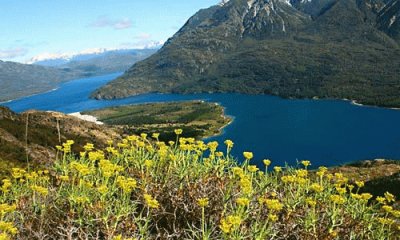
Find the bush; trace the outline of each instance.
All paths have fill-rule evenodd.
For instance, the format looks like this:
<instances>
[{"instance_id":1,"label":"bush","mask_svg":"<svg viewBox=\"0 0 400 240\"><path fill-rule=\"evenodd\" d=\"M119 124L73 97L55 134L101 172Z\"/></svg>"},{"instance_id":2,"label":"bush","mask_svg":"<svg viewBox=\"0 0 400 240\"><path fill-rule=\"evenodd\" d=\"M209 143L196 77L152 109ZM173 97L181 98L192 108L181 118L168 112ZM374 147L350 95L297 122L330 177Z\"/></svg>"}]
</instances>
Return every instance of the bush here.
<instances>
[{"instance_id":1,"label":"bush","mask_svg":"<svg viewBox=\"0 0 400 240\"><path fill-rule=\"evenodd\" d=\"M72 140L58 147L58 157L51 169L35 172L19 168L12 169L10 179L4 179L0 193L0 239L14 238L23 239L223 239L395 239L399 231L399 212L389 205L395 200L389 192L373 201L371 193L358 193L364 182L352 184L340 173L332 175L323 166L317 171L307 171L310 162L302 161L298 167L275 167L268 172L269 160L264 160L266 167L264 171L251 164L252 152L243 153L244 160L241 164L229 154L234 144L230 140L225 141L224 152L217 151L218 142L205 143L191 138L179 138L182 132L177 130L177 141L165 143L158 140L158 134L153 134L151 140L145 133L140 136L130 136L118 143L110 141L108 147L97 151L91 143L84 146L84 150L78 157L71 153Z\"/></svg>"}]
</instances>

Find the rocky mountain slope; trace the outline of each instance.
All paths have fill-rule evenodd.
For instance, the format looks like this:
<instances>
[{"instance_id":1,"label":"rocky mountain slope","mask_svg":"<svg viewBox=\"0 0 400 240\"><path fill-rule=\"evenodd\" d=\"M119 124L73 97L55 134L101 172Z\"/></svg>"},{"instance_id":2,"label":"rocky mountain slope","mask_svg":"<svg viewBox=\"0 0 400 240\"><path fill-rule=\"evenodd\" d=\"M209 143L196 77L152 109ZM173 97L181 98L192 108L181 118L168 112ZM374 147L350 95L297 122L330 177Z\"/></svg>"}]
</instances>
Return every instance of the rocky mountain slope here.
<instances>
[{"instance_id":1,"label":"rocky mountain slope","mask_svg":"<svg viewBox=\"0 0 400 240\"><path fill-rule=\"evenodd\" d=\"M136 64L121 77L95 92L91 96L100 99L119 98L149 92L185 93L204 92L236 92L256 94L271 94L287 97L307 97L350 98L366 104L386 106L400 106L400 50L399 23L400 5L399 0L314 0L310 1L296 0L230 0L209 8L201 10L192 17L187 22L163 47L158 53L143 61Z\"/></svg>"}]
</instances>

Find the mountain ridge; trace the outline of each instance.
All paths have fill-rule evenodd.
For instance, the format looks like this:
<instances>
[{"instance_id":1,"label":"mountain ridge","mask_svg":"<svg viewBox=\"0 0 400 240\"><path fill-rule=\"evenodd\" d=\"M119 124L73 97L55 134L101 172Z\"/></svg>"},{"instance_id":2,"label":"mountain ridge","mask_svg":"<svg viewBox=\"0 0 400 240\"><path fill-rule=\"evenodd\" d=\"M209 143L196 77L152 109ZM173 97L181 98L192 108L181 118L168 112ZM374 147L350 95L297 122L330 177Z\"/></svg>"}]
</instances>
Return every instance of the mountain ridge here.
<instances>
[{"instance_id":1,"label":"mountain ridge","mask_svg":"<svg viewBox=\"0 0 400 240\"><path fill-rule=\"evenodd\" d=\"M236 92L256 94L272 94L284 97L307 98L316 97L353 99L365 104L395 107L400 106L399 55L399 41L377 24L384 21L379 19L390 19L400 13L399 1L365 0L319 0L307 1L257 0L251 1L231 0L222 4L201 10L188 20L184 26L153 56L132 66L124 75L93 93L92 97L99 99L111 99L151 92L174 93L221 92ZM400 28L392 24L391 33ZM391 10L383 14L384 6Z\"/></svg>"}]
</instances>

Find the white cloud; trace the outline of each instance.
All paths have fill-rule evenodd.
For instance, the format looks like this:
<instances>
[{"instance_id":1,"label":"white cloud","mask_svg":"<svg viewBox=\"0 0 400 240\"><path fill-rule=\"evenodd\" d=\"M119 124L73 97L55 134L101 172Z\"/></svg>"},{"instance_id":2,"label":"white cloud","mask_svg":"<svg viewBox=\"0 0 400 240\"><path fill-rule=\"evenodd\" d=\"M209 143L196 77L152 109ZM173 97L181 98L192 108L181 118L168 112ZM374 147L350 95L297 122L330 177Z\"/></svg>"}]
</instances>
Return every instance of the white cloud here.
<instances>
[{"instance_id":1,"label":"white cloud","mask_svg":"<svg viewBox=\"0 0 400 240\"><path fill-rule=\"evenodd\" d=\"M0 59L6 59L6 60L24 56L28 53L28 50L25 48L11 48L9 49L0 49Z\"/></svg>"},{"instance_id":2,"label":"white cloud","mask_svg":"<svg viewBox=\"0 0 400 240\"><path fill-rule=\"evenodd\" d=\"M109 17L105 16L99 16L96 20L89 24L88 27L99 28L112 28L116 30L119 30L131 28L133 25L132 21L128 18L118 19L110 19Z\"/></svg>"}]
</instances>

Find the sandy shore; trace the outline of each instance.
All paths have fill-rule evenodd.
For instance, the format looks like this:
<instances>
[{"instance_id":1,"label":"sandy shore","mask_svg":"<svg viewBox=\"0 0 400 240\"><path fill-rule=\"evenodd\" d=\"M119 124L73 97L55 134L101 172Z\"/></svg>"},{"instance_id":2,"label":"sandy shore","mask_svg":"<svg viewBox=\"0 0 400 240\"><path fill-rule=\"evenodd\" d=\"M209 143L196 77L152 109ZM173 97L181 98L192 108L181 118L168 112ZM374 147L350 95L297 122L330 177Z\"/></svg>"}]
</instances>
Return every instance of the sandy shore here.
<instances>
[{"instance_id":1,"label":"sandy shore","mask_svg":"<svg viewBox=\"0 0 400 240\"><path fill-rule=\"evenodd\" d=\"M99 125L103 125L104 123L97 120L97 118L93 116L89 115L83 115L79 112L75 112L77 113L71 113L67 115L73 116L86 121L95 123Z\"/></svg>"}]
</instances>

